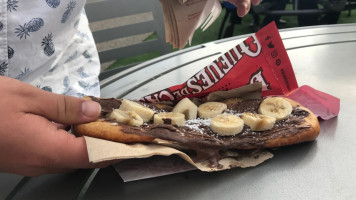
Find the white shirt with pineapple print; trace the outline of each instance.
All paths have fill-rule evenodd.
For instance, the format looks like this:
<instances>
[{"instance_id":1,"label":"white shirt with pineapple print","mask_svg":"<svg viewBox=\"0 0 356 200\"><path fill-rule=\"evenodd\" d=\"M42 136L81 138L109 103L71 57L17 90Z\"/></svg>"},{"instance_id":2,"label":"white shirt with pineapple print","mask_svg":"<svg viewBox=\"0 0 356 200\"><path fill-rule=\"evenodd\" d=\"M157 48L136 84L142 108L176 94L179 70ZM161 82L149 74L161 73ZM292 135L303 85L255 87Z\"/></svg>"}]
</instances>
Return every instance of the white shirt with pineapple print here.
<instances>
[{"instance_id":1,"label":"white shirt with pineapple print","mask_svg":"<svg viewBox=\"0 0 356 200\"><path fill-rule=\"evenodd\" d=\"M100 64L93 37L88 25L88 21L84 11L85 0L0 0L0 75L7 76L26 82L42 89L56 93L80 97L86 95L100 96L98 76L100 72Z\"/></svg>"}]
</instances>

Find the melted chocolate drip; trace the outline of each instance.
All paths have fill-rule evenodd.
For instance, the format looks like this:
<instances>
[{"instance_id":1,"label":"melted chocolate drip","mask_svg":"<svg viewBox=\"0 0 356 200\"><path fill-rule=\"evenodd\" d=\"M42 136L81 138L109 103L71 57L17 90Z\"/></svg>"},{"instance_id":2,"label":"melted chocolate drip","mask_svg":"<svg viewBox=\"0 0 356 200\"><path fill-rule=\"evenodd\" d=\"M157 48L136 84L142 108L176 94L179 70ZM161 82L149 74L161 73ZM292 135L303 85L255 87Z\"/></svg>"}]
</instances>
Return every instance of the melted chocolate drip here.
<instances>
[{"instance_id":1,"label":"melted chocolate drip","mask_svg":"<svg viewBox=\"0 0 356 200\"><path fill-rule=\"evenodd\" d=\"M102 117L106 115L106 114L111 112L115 109L117 109L119 108L121 104L121 100L113 98L104 99L100 99L95 97L90 97L92 100L98 102L101 106L102 111L101 115Z\"/></svg>"}]
</instances>

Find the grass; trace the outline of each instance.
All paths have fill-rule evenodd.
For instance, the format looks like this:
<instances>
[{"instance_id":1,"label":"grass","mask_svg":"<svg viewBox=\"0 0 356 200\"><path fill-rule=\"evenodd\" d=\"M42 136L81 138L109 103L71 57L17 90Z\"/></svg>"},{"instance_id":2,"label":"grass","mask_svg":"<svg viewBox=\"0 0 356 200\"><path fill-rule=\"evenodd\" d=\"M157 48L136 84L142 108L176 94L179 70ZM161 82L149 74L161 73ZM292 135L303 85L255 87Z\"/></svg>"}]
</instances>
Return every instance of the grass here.
<instances>
[{"instance_id":1,"label":"grass","mask_svg":"<svg viewBox=\"0 0 356 200\"><path fill-rule=\"evenodd\" d=\"M215 22L204 32L200 29L196 30L194 34L192 42L192 46L201 44L213 41L218 39L219 30L225 13L225 9L223 11ZM117 68L123 66L132 65L152 59L160 56L160 52L152 52L146 54L120 59L111 65L108 69L112 69ZM247 15L242 19L242 23L238 25L235 25L234 32L234 36L253 33L256 32L251 28L250 24L253 20L252 15ZM356 10L352 10L351 15L352 16L348 16L348 11L343 11L340 16L338 23L340 24L349 23L356 23ZM279 29L298 27L297 16L282 16L281 19L286 20L287 23L280 25ZM158 34L154 33L149 36L146 40L156 39ZM290 4L286 9L292 9ZM172 51L177 51L177 49L172 49ZM191 47L187 45L185 48ZM261 22L263 18L261 15ZM224 25L226 26L228 22Z\"/></svg>"}]
</instances>

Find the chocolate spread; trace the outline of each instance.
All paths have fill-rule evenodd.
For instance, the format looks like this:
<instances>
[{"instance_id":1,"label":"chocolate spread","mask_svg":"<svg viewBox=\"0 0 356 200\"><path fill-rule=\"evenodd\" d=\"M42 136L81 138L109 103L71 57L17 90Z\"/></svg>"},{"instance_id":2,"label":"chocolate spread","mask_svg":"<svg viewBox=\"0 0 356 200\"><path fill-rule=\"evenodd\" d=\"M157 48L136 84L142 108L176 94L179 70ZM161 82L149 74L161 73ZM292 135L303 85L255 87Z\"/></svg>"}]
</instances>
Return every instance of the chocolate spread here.
<instances>
[{"instance_id":1,"label":"chocolate spread","mask_svg":"<svg viewBox=\"0 0 356 200\"><path fill-rule=\"evenodd\" d=\"M179 127L166 123L162 125L158 125L150 123L146 123L140 127L134 127L126 125L122 125L126 133L130 133L147 135L166 140L179 142L187 146L204 146L228 149L235 148L239 149L254 148L261 148L269 140L282 137L288 137L310 127L300 125L303 123L305 117L309 115L308 111L303 110L298 107L294 107L291 116L284 120L278 121L272 129L265 131L251 131L248 126L245 125L243 129L239 134L232 136L220 136L212 132L206 120L200 119L186 121L186 126ZM257 113L260 104L263 100L245 100L236 104L228 105L228 109L224 112L227 112L238 115L247 112ZM102 105L102 118L107 113L120 106L120 100L112 99L95 99L92 99L98 102ZM154 110L158 110L162 111L162 108L156 109L153 103L145 103L146 105Z\"/></svg>"},{"instance_id":2,"label":"chocolate spread","mask_svg":"<svg viewBox=\"0 0 356 200\"><path fill-rule=\"evenodd\" d=\"M92 100L98 102L101 106L102 116L113 111L114 109L118 109L120 107L121 103L120 99L110 98L105 99L103 98L100 99L95 97L90 97Z\"/></svg>"},{"instance_id":3,"label":"chocolate spread","mask_svg":"<svg viewBox=\"0 0 356 200\"><path fill-rule=\"evenodd\" d=\"M309 126L303 126L304 118L310 114L306 111L301 109L298 106L293 108L292 114L289 118L276 122L275 126L272 129L264 131L251 131L249 127L245 125L241 132L233 136L221 136L212 132L209 126L209 120L205 119L187 120L185 126L178 127L174 125L168 124L157 125L152 123L146 123L139 127L135 127L126 125L122 125L124 132L142 135L147 135L166 140L181 143L182 145L190 148L196 150L197 154L196 159L204 159L208 158L212 166L219 165L217 161L221 159L221 151L228 149L256 149L263 148L267 141L278 138L291 136L298 133L303 130L308 129ZM255 99L253 100L245 100L235 104L228 104L228 109L224 112L240 115L244 112L248 112L257 113L259 107L262 101L261 99ZM102 117L105 118L105 115L114 109L120 107L121 101L116 99L103 99L91 98L95 101L99 102L102 107ZM166 110L162 107L158 108L152 103L144 103L144 105L154 110L155 112L170 111L172 107L168 107Z\"/></svg>"}]
</instances>

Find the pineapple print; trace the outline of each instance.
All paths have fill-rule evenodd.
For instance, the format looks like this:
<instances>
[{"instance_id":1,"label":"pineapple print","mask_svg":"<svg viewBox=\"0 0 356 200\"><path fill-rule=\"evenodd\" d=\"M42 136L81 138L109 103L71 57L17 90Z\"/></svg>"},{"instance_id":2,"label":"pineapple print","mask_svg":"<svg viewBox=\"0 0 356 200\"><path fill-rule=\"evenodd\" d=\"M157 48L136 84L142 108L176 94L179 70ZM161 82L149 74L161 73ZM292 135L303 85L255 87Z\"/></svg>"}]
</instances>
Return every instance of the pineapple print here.
<instances>
[{"instance_id":1,"label":"pineapple print","mask_svg":"<svg viewBox=\"0 0 356 200\"><path fill-rule=\"evenodd\" d=\"M19 75L14 78L20 80L23 78L28 75L31 71L30 69L26 67Z\"/></svg>"},{"instance_id":2,"label":"pineapple print","mask_svg":"<svg viewBox=\"0 0 356 200\"><path fill-rule=\"evenodd\" d=\"M64 90L65 90L63 94L65 95L69 95L72 91L73 90L71 86L70 85L70 81L68 76L66 76L63 81Z\"/></svg>"},{"instance_id":3,"label":"pineapple print","mask_svg":"<svg viewBox=\"0 0 356 200\"><path fill-rule=\"evenodd\" d=\"M50 72L52 72L56 70L58 66L59 65L56 65L52 67L49 71Z\"/></svg>"},{"instance_id":4,"label":"pineapple print","mask_svg":"<svg viewBox=\"0 0 356 200\"><path fill-rule=\"evenodd\" d=\"M8 47L8 59L11 59L14 55L14 51L9 45Z\"/></svg>"},{"instance_id":5,"label":"pineapple print","mask_svg":"<svg viewBox=\"0 0 356 200\"><path fill-rule=\"evenodd\" d=\"M82 81L78 81L79 86L84 89L87 90L91 90L91 89L96 87L99 86L99 82L97 82L91 85L89 83Z\"/></svg>"},{"instance_id":6,"label":"pineapple print","mask_svg":"<svg viewBox=\"0 0 356 200\"><path fill-rule=\"evenodd\" d=\"M62 23L66 23L70 16L71 16L72 12L76 6L76 2L74 1L70 1L70 2L67 6L67 8L62 17L61 22Z\"/></svg>"},{"instance_id":7,"label":"pineapple print","mask_svg":"<svg viewBox=\"0 0 356 200\"><path fill-rule=\"evenodd\" d=\"M78 57L78 51L76 51L68 57L67 60L66 59L64 63L66 64L72 61L76 58Z\"/></svg>"},{"instance_id":8,"label":"pineapple print","mask_svg":"<svg viewBox=\"0 0 356 200\"><path fill-rule=\"evenodd\" d=\"M18 1L14 0L7 0L7 11L12 12L13 11L17 11L16 7L17 9L18 6L17 5Z\"/></svg>"},{"instance_id":9,"label":"pineapple print","mask_svg":"<svg viewBox=\"0 0 356 200\"><path fill-rule=\"evenodd\" d=\"M88 59L88 62L92 62L92 56L89 52L88 50L85 50L82 55L84 56L84 58Z\"/></svg>"},{"instance_id":10,"label":"pineapple print","mask_svg":"<svg viewBox=\"0 0 356 200\"><path fill-rule=\"evenodd\" d=\"M89 59L93 58L92 57L92 56L89 52L88 50L85 50L82 55L86 58Z\"/></svg>"},{"instance_id":11,"label":"pineapple print","mask_svg":"<svg viewBox=\"0 0 356 200\"><path fill-rule=\"evenodd\" d=\"M60 4L60 0L46 0L46 2L48 5L49 6L52 8L55 8L59 6Z\"/></svg>"},{"instance_id":12,"label":"pineapple print","mask_svg":"<svg viewBox=\"0 0 356 200\"><path fill-rule=\"evenodd\" d=\"M40 84L39 86L38 84L36 87L48 92L52 92L52 88L49 86L45 86L41 88Z\"/></svg>"},{"instance_id":13,"label":"pineapple print","mask_svg":"<svg viewBox=\"0 0 356 200\"><path fill-rule=\"evenodd\" d=\"M6 70L8 67L7 68L8 63L4 62L0 64L0 75L3 76L5 75Z\"/></svg>"},{"instance_id":14,"label":"pineapple print","mask_svg":"<svg viewBox=\"0 0 356 200\"><path fill-rule=\"evenodd\" d=\"M76 93L79 98L81 98L87 95L84 95L86 94L81 93Z\"/></svg>"},{"instance_id":15,"label":"pineapple print","mask_svg":"<svg viewBox=\"0 0 356 200\"><path fill-rule=\"evenodd\" d=\"M22 39L24 36L25 40L27 36L31 36L29 34L29 32L34 32L38 31L44 26L44 22L43 19L39 18L35 18L29 21L29 22L24 24L24 26L19 25L19 28L14 29L16 30L15 32L20 39Z\"/></svg>"},{"instance_id":16,"label":"pineapple print","mask_svg":"<svg viewBox=\"0 0 356 200\"><path fill-rule=\"evenodd\" d=\"M52 88L49 86L45 86L40 89L50 92L52 92Z\"/></svg>"},{"instance_id":17,"label":"pineapple print","mask_svg":"<svg viewBox=\"0 0 356 200\"><path fill-rule=\"evenodd\" d=\"M52 40L52 33L47 36L45 36L45 37L41 43L41 46L44 46L44 53L48 56L49 56L53 55L55 51L55 47Z\"/></svg>"},{"instance_id":18,"label":"pineapple print","mask_svg":"<svg viewBox=\"0 0 356 200\"><path fill-rule=\"evenodd\" d=\"M84 71L84 67L80 67L77 71L77 72L81 78L86 78L90 76Z\"/></svg>"},{"instance_id":19,"label":"pineapple print","mask_svg":"<svg viewBox=\"0 0 356 200\"><path fill-rule=\"evenodd\" d=\"M79 18L78 20L76 20L73 26L76 28L78 27L80 20Z\"/></svg>"}]
</instances>

